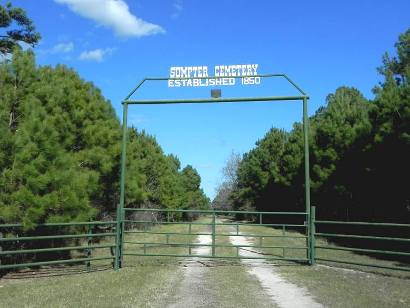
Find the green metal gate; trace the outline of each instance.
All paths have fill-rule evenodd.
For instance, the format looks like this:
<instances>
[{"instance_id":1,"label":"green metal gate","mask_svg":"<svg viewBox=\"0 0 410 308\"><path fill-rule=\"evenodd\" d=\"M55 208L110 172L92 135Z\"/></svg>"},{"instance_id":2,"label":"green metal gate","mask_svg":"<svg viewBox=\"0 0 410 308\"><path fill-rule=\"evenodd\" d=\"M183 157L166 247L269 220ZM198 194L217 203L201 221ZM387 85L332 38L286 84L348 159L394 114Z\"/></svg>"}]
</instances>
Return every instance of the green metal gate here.
<instances>
[{"instance_id":1,"label":"green metal gate","mask_svg":"<svg viewBox=\"0 0 410 308\"><path fill-rule=\"evenodd\" d=\"M309 263L309 244L307 216L305 212L271 212L235 211L190 210L125 208L126 218L124 222L125 227L123 256L170 257L184 257L230 259L259 259L292 261ZM279 223L286 218L287 223Z\"/></svg>"}]
</instances>

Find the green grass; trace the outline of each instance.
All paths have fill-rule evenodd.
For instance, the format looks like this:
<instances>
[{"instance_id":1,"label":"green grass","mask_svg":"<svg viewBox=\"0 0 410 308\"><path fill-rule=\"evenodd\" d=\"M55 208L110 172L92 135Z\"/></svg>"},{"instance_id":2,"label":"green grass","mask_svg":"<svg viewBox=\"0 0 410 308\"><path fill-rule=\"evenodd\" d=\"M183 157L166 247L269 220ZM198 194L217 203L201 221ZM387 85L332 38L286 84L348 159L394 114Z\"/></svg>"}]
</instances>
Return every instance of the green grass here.
<instances>
[{"instance_id":1,"label":"green grass","mask_svg":"<svg viewBox=\"0 0 410 308\"><path fill-rule=\"evenodd\" d=\"M307 288L311 294L321 303L329 307L388 307L410 307L410 280L406 279L362 272L318 265L312 267L306 266L289 266L278 266L279 272L289 281L299 286Z\"/></svg>"},{"instance_id":2,"label":"green grass","mask_svg":"<svg viewBox=\"0 0 410 308\"><path fill-rule=\"evenodd\" d=\"M276 261L276 269L289 281L301 287L305 287L320 303L330 307L410 307L410 272L351 265L345 265L327 266L333 264L328 262L320 262L324 265L308 266L303 266L295 264L284 264ZM317 251L317 255L326 258L332 258L354 262L364 262L386 266L393 266L395 262L372 258L368 256L346 251L328 250ZM283 230L275 229L262 226L247 226L239 228L242 233L273 235L281 235ZM263 238L263 245L281 245L296 246L305 244L303 239L281 238ZM285 255L289 257L300 257L302 252L286 248ZM261 249L261 251L275 255L282 254L276 249ZM285 235L300 235L300 233L293 231L286 231ZM319 239L316 244L321 245L329 244L323 239ZM253 239L254 245L259 243L257 239Z\"/></svg>"},{"instance_id":3,"label":"green grass","mask_svg":"<svg viewBox=\"0 0 410 308\"><path fill-rule=\"evenodd\" d=\"M111 270L73 275L65 275L57 277L49 277L21 279L1 279L0 284L0 307L6 307L127 307L163 307L167 300L167 294L170 290L170 286L178 284L178 267L168 266L149 265L127 268L116 272Z\"/></svg>"},{"instance_id":4,"label":"green grass","mask_svg":"<svg viewBox=\"0 0 410 308\"><path fill-rule=\"evenodd\" d=\"M130 256L124 259L124 268L117 272L113 271L108 262L91 262L91 273L66 275L70 272L74 273L84 271L85 265L54 268L45 267L32 277L44 276L39 278L26 278L25 271L8 276L9 278L0 280L0 307L105 307L163 307L168 300L167 294L172 291L172 286L177 285L181 271L174 259L139 257ZM161 230L165 228L172 232L181 232L184 226L180 225L174 225L165 227L156 227L152 230ZM132 241L140 241L142 235L128 234L125 239ZM145 235L145 241L155 241L159 235ZM100 250L93 252L93 256L106 255L108 250ZM125 245L126 251L134 251L134 245ZM171 248L172 252L176 252L181 248ZM93 271L106 267L106 271Z\"/></svg>"},{"instance_id":5,"label":"green grass","mask_svg":"<svg viewBox=\"0 0 410 308\"><path fill-rule=\"evenodd\" d=\"M117 272L113 271L109 262L99 261L91 262L91 273L83 273L86 269L85 265L50 267L43 267L34 271L22 270L8 275L0 281L0 307L96 307L163 307L169 299L169 294L173 292L173 287L178 285L182 272L177 259L169 257L159 257L127 256L124 260L124 268ZM127 241L140 242L165 242L164 235L148 234L127 234L125 238ZM165 232L187 232L188 225L164 225L152 227L151 231ZM170 254L184 254L187 248L180 247L155 247L147 249L148 253L164 252ZM173 235L169 240L173 242L185 243L195 241L195 236L185 236ZM141 245L125 244L125 252L143 252ZM108 249L100 249L93 252L93 256L107 255ZM192 226L192 232L203 232L206 226Z\"/></svg>"}]
</instances>

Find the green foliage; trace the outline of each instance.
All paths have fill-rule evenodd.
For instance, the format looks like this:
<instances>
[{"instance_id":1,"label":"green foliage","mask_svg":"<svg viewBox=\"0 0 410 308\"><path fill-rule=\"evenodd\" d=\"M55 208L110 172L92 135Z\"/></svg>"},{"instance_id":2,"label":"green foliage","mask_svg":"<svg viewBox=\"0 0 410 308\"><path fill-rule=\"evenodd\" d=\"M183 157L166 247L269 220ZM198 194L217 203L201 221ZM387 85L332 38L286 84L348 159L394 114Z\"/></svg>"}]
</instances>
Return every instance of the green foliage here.
<instances>
[{"instance_id":1,"label":"green foliage","mask_svg":"<svg viewBox=\"0 0 410 308\"><path fill-rule=\"evenodd\" d=\"M410 216L410 196L407 178L410 173L410 95L409 79L410 75L410 29L399 37L399 42L395 45L397 49L397 57L383 56L383 67L379 68L385 79L374 91L376 95L374 101L369 101L355 88L341 87L327 97L325 106L319 109L314 116L310 117L310 149L312 204L319 206L318 215L327 218L354 220L366 219L384 221L388 220L409 222ZM230 196L233 200L236 208L255 208L259 210L304 210L303 126L297 122L289 133L272 128L264 138L256 143L256 147L244 155L237 172L238 182Z\"/></svg>"},{"instance_id":2,"label":"green foliage","mask_svg":"<svg viewBox=\"0 0 410 308\"><path fill-rule=\"evenodd\" d=\"M182 195L182 207L189 209L205 209L209 208L209 200L204 193L200 187L200 183L201 179L198 173L192 166L188 165L183 169L181 173Z\"/></svg>"},{"instance_id":3,"label":"green foliage","mask_svg":"<svg viewBox=\"0 0 410 308\"><path fill-rule=\"evenodd\" d=\"M119 197L118 193L121 131L120 124L111 105L91 83L84 82L73 70L61 65L54 67L36 67L33 52L16 49L11 62L3 63L0 67L1 106L0 111L0 222L23 222L26 229L33 229L37 223L50 222L84 221L95 217L114 213ZM166 156L154 138L130 127L128 145L126 206L131 207L145 206L171 208L202 208L208 206L208 201L200 187L200 178L196 170L189 166L181 171L179 161L174 155Z\"/></svg>"},{"instance_id":4,"label":"green foliage","mask_svg":"<svg viewBox=\"0 0 410 308\"><path fill-rule=\"evenodd\" d=\"M8 3L4 6L0 4L0 28L5 28L4 33L0 33L0 54L4 55L12 52L14 48L19 47L19 42L23 42L34 47L38 42L41 38L40 34L36 31L34 26L31 20L27 16L25 11L21 8L13 7L11 3ZM18 28L14 29L10 29L14 23Z\"/></svg>"},{"instance_id":5,"label":"green foliage","mask_svg":"<svg viewBox=\"0 0 410 308\"><path fill-rule=\"evenodd\" d=\"M392 58L386 53L383 57L383 66L378 69L380 73L386 76L391 75L395 75L397 83L400 83L402 79L405 79L408 74L408 70L410 63L410 28L405 33L401 34L398 41L395 45L397 52L397 57Z\"/></svg>"}]
</instances>

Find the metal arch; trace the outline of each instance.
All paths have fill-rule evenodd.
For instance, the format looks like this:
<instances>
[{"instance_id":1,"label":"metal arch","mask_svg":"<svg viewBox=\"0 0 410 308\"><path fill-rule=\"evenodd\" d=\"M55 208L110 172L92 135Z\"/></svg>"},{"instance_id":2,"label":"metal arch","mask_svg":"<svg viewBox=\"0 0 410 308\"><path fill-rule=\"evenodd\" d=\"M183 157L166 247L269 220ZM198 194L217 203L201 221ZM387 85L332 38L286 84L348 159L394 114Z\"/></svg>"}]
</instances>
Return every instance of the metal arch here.
<instances>
[{"instance_id":1,"label":"metal arch","mask_svg":"<svg viewBox=\"0 0 410 308\"><path fill-rule=\"evenodd\" d=\"M147 81L169 80L206 79L219 78L214 76L210 77L184 78L154 77L148 77L143 79L126 97L122 102L123 107L122 140L120 185L120 202L117 208L117 228L122 231L116 236L116 250L115 269L122 268L124 238L124 225L125 213L124 209L125 201L125 185L126 163L127 124L128 112L128 105L133 104L170 104L193 103L212 103L235 102L275 101L299 100L303 102L303 119L304 141L305 189L305 209L307 222L308 248L307 255L310 265L314 263L314 255L311 248L313 240L312 237L312 219L310 201L310 177L308 132L309 128L308 117L308 108L307 104L309 97L298 85L285 74L270 74L246 76L229 77L233 78L260 77L262 78L282 77L301 94L297 96L279 96L257 97L227 98L211 98L168 100L164 99L154 100L130 100L131 96Z\"/></svg>"}]
</instances>

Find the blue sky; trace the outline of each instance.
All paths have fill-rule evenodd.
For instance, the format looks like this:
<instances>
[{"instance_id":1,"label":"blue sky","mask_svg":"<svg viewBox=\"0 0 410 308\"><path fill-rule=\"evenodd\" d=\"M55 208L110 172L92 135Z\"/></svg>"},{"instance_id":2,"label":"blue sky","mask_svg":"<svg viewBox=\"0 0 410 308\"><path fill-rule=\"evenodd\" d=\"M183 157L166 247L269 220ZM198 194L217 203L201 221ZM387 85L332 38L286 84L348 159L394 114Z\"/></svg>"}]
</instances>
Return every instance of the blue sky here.
<instances>
[{"instance_id":1,"label":"blue sky","mask_svg":"<svg viewBox=\"0 0 410 308\"><path fill-rule=\"evenodd\" d=\"M66 64L78 71L82 78L95 84L112 103L120 118L121 112L121 101L142 78L148 76L168 76L170 66L237 64L259 63L258 73L286 73L310 95L309 113L313 114L324 103L327 95L343 85L357 87L367 98L372 98L371 89L381 80L376 71L384 52L392 53L398 36L410 26L410 1L356 1L280 1L220 0L216 1L174 0L18 0L11 3L26 9L42 36L42 41L35 49L38 63L42 65ZM302 115L300 103L285 102L281 103L251 103L212 105L132 106L129 112L129 123L155 136L165 152L176 154L184 165L191 164L199 171L203 181L202 186L209 197L213 198L216 186L221 180L221 169L232 151L244 153L273 126L290 129L293 122L300 120ZM188 88L182 89L168 88L165 82L147 84L136 97L149 98L208 97L210 89ZM296 93L280 81L264 80L261 86L222 88L222 96L286 95Z\"/></svg>"}]
</instances>

